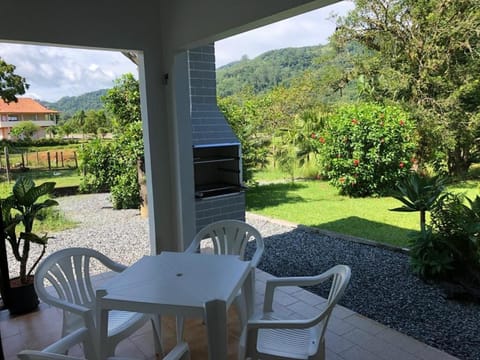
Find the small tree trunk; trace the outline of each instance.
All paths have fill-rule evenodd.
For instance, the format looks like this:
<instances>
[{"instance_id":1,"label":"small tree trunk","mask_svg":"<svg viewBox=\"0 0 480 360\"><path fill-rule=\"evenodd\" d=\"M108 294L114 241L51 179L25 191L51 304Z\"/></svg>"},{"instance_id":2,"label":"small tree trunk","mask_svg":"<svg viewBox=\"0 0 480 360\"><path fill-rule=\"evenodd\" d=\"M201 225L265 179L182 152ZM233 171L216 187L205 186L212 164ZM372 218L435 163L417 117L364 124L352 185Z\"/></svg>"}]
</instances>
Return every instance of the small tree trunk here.
<instances>
[{"instance_id":1,"label":"small tree trunk","mask_svg":"<svg viewBox=\"0 0 480 360\"><path fill-rule=\"evenodd\" d=\"M140 213L141 217L145 218L148 217L147 191L145 171L145 166L144 159L143 157L137 159L137 170L138 180L140 188L140 198L141 196Z\"/></svg>"},{"instance_id":2,"label":"small tree trunk","mask_svg":"<svg viewBox=\"0 0 480 360\"><path fill-rule=\"evenodd\" d=\"M424 233L426 228L426 211L422 210L420 212L420 224L421 232Z\"/></svg>"}]
</instances>

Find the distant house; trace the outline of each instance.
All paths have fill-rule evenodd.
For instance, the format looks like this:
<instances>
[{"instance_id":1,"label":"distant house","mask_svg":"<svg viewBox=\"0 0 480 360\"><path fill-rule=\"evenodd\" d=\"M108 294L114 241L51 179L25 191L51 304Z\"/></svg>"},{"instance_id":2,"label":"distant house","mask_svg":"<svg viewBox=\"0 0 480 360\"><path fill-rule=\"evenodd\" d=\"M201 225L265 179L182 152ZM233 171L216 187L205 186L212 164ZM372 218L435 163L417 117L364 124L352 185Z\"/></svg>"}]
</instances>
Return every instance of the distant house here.
<instances>
[{"instance_id":1,"label":"distant house","mask_svg":"<svg viewBox=\"0 0 480 360\"><path fill-rule=\"evenodd\" d=\"M34 136L34 138L44 138L46 133L46 128L56 125L56 122L59 112L55 110L51 110L45 107L33 99L29 98L18 98L18 102L5 103L1 98L0 101L0 139L11 139L10 132L12 128L26 121L30 121L37 125L40 129Z\"/></svg>"}]
</instances>

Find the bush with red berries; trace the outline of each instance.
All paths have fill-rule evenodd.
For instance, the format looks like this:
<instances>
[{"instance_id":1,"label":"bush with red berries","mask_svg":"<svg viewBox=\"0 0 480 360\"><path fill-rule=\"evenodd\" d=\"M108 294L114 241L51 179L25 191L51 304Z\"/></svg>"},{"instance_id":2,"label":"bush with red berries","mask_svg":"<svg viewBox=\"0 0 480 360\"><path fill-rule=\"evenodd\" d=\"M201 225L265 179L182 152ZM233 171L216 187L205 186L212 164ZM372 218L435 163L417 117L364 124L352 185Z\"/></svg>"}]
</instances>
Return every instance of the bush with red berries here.
<instances>
[{"instance_id":1,"label":"bush with red berries","mask_svg":"<svg viewBox=\"0 0 480 360\"><path fill-rule=\"evenodd\" d=\"M398 107L373 104L356 104L341 107L328 119L325 127L322 132L310 137L310 141L314 142L320 156L321 168L325 176L339 189L341 194L357 197L388 194L394 188L397 181L408 173L415 161L416 137L415 125L406 112Z\"/></svg>"}]
</instances>

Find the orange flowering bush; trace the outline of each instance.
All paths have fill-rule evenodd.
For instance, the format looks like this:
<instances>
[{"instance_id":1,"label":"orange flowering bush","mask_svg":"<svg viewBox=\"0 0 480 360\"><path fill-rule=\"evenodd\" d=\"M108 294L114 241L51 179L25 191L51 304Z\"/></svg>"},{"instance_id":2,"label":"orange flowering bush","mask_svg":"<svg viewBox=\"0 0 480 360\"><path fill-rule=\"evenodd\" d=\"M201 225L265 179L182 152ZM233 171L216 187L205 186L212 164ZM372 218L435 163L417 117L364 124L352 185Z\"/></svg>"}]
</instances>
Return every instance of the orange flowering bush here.
<instances>
[{"instance_id":1,"label":"orange flowering bush","mask_svg":"<svg viewBox=\"0 0 480 360\"><path fill-rule=\"evenodd\" d=\"M372 104L357 104L340 107L335 114L328 119L323 131L315 136L314 142L320 156L321 166L325 175L331 182L343 194L356 197L387 194L394 188L397 181L409 172L411 163L416 147L416 136L415 125L406 112L398 107Z\"/></svg>"}]
</instances>

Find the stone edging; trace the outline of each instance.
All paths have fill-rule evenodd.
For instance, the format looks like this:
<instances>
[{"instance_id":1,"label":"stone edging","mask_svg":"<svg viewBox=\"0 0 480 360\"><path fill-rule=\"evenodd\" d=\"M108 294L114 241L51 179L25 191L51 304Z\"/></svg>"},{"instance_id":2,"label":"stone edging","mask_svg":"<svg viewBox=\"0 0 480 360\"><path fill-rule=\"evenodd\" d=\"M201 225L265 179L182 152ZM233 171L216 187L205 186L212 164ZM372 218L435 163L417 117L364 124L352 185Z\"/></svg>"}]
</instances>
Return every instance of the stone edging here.
<instances>
[{"instance_id":1,"label":"stone edging","mask_svg":"<svg viewBox=\"0 0 480 360\"><path fill-rule=\"evenodd\" d=\"M382 248L392 251L408 254L410 250L407 248L397 246L385 243L378 242L363 238L345 234L338 233L333 231L322 229L312 227L294 223L284 220L277 219L271 218L261 215L251 213L247 211L246 216L260 219L264 221L268 221L276 224L293 228L297 228L306 231L316 233L334 238L336 238L366 245L371 246Z\"/></svg>"}]
</instances>

